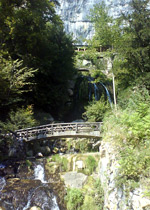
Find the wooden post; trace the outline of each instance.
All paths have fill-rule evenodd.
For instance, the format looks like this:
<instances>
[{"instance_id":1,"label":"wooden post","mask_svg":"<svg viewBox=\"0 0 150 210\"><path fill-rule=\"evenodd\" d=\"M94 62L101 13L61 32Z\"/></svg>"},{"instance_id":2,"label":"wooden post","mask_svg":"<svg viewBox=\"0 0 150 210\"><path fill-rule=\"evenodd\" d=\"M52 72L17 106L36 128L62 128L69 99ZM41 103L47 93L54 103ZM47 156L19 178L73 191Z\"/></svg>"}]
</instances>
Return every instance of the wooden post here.
<instances>
[{"instance_id":1,"label":"wooden post","mask_svg":"<svg viewBox=\"0 0 150 210\"><path fill-rule=\"evenodd\" d=\"M53 125L51 125L51 132L53 136Z\"/></svg>"},{"instance_id":2,"label":"wooden post","mask_svg":"<svg viewBox=\"0 0 150 210\"><path fill-rule=\"evenodd\" d=\"M78 131L78 124L76 122L76 134Z\"/></svg>"},{"instance_id":3,"label":"wooden post","mask_svg":"<svg viewBox=\"0 0 150 210\"><path fill-rule=\"evenodd\" d=\"M28 131L27 129L26 136L27 141L28 139Z\"/></svg>"}]
</instances>

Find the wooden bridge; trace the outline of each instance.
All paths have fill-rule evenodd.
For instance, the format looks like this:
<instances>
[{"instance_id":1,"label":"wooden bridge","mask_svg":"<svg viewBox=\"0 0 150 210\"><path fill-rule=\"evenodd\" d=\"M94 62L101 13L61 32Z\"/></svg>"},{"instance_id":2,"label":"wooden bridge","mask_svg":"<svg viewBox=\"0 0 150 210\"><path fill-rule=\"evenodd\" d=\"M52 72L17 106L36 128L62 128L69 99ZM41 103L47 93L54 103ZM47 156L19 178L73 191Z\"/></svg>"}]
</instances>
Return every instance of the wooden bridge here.
<instances>
[{"instance_id":1,"label":"wooden bridge","mask_svg":"<svg viewBox=\"0 0 150 210\"><path fill-rule=\"evenodd\" d=\"M35 140L42 140L46 139L64 137L64 138L71 137L82 137L95 138L99 138L102 124L101 122L91 122L93 123L87 122L82 122L84 123L77 122L79 123L63 123L49 124L36 127L28 128L15 131L18 140L32 141Z\"/></svg>"}]
</instances>

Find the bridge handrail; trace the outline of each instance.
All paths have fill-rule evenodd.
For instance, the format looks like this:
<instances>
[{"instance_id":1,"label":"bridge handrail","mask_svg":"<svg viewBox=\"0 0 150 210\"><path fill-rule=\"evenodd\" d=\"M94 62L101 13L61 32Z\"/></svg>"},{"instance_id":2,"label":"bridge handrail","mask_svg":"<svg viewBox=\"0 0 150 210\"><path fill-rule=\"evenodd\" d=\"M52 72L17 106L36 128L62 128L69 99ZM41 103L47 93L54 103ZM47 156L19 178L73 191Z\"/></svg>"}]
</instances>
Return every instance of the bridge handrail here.
<instances>
[{"instance_id":1,"label":"bridge handrail","mask_svg":"<svg viewBox=\"0 0 150 210\"><path fill-rule=\"evenodd\" d=\"M55 127L61 126L63 126L61 127L66 126L77 125L82 126L80 125L84 126L89 125L90 127L93 126L98 126L98 128L100 128L102 124L102 122L78 122L72 123L73 122L69 123L55 123L43 125L39 126L33 127L22 129L17 130L15 131L16 133L26 131L38 130L41 129L54 127L57 126Z\"/></svg>"}]
</instances>

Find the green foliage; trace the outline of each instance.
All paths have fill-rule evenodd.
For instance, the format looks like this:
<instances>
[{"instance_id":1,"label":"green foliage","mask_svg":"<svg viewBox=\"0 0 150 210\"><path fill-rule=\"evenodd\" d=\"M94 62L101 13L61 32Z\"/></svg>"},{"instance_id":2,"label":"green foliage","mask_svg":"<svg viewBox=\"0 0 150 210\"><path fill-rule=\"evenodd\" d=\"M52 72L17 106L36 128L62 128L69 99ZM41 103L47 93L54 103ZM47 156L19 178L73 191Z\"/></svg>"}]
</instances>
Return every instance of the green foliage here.
<instances>
[{"instance_id":1,"label":"green foliage","mask_svg":"<svg viewBox=\"0 0 150 210\"><path fill-rule=\"evenodd\" d=\"M118 22L112 18L109 14L109 9L105 4L103 1L100 3L95 5L93 10L91 10L91 15L90 13L91 21L93 21L95 25L95 35L93 38L92 43L95 47L99 47L100 45L107 48L110 47L115 46L116 43L117 45L120 38L120 29L118 26Z\"/></svg>"},{"instance_id":2,"label":"green foliage","mask_svg":"<svg viewBox=\"0 0 150 210\"><path fill-rule=\"evenodd\" d=\"M103 95L99 101L95 101L95 100L89 103L89 105L85 107L85 111L86 110L83 114L83 116L85 119L89 119L87 120L93 122L98 122L102 121L104 116L106 112L110 110L110 104L104 100L104 99Z\"/></svg>"},{"instance_id":3,"label":"green foliage","mask_svg":"<svg viewBox=\"0 0 150 210\"><path fill-rule=\"evenodd\" d=\"M52 156L52 161L57 162L59 164L60 168L60 170L66 172L64 171L68 171L68 162L67 158L63 157L62 157L58 154Z\"/></svg>"},{"instance_id":4,"label":"green foliage","mask_svg":"<svg viewBox=\"0 0 150 210\"><path fill-rule=\"evenodd\" d=\"M1 108L3 108L3 109L8 106L16 105L17 102L23 100L23 93L27 92L26 93L31 91L34 84L33 83L33 79L34 75L37 70L35 70L31 68L24 67L23 62L22 60L16 60L14 61L10 58L6 60L4 58L0 60L0 90L1 88L0 96L0 100Z\"/></svg>"},{"instance_id":5,"label":"green foliage","mask_svg":"<svg viewBox=\"0 0 150 210\"><path fill-rule=\"evenodd\" d=\"M95 158L92 156L88 156L85 162L86 162L86 171L85 169L86 174L91 175L95 170L97 166L97 162Z\"/></svg>"},{"instance_id":6,"label":"green foliage","mask_svg":"<svg viewBox=\"0 0 150 210\"><path fill-rule=\"evenodd\" d=\"M0 50L8 53L8 55L3 54L0 58L0 65L5 57L6 62L7 63L0 67L0 80L2 75L2 82L0 81L0 88L2 85L2 93L0 93L0 103L7 105L7 110L5 107L1 107L6 110L7 114L12 104L19 106L23 105L23 102L19 102L24 99L26 105L33 104L37 107L48 112L52 111L58 114L58 110L61 112L65 105L68 95L67 88L68 90L68 80L73 78L74 72L74 67L73 62L74 50L71 37L65 34L63 24L59 17L55 12L55 7L58 1L38 0L37 1L27 0L25 3L24 0L19 0L8 1L0 0L0 10L1 14L0 21L0 41L1 43ZM36 72L32 69L38 69Z\"/></svg>"},{"instance_id":7,"label":"green foliage","mask_svg":"<svg viewBox=\"0 0 150 210\"><path fill-rule=\"evenodd\" d=\"M9 118L5 123L1 122L0 124L2 128L3 131L8 132L9 130L14 131L18 129L24 129L22 128L32 127L36 125L37 123L34 118L33 114L33 110L32 106L28 106L27 108L21 108L17 109L17 111L16 112L12 111L9 114Z\"/></svg>"},{"instance_id":8,"label":"green foliage","mask_svg":"<svg viewBox=\"0 0 150 210\"><path fill-rule=\"evenodd\" d=\"M129 184L131 188L136 184L142 176L148 177L150 172L150 152L149 154L150 146L150 134L149 130L150 124L150 110L149 105L150 97L147 90L143 88L133 87L135 88L128 89L127 94L128 98L121 100L120 103L123 108L118 110L114 112L109 116L105 117L103 131L104 140L109 140L113 142L117 146L119 154L119 163L120 165L118 171L117 184L120 185L125 184Z\"/></svg>"},{"instance_id":9,"label":"green foliage","mask_svg":"<svg viewBox=\"0 0 150 210\"><path fill-rule=\"evenodd\" d=\"M26 160L26 164L29 169L32 167L32 162L30 160Z\"/></svg>"},{"instance_id":10,"label":"green foliage","mask_svg":"<svg viewBox=\"0 0 150 210\"><path fill-rule=\"evenodd\" d=\"M71 188L73 189L68 189L66 198L65 199L67 202L67 210L84 210L88 209L93 210L101 210L103 209L104 201L104 193L99 179L96 180L91 177L88 177L88 181L87 182L84 186L82 190Z\"/></svg>"},{"instance_id":11,"label":"green foliage","mask_svg":"<svg viewBox=\"0 0 150 210\"><path fill-rule=\"evenodd\" d=\"M68 189L67 193L67 197L66 195L65 199L67 202L67 210L80 210L83 208L81 207L83 203L84 197L80 189L71 188L73 189Z\"/></svg>"},{"instance_id":12,"label":"green foliage","mask_svg":"<svg viewBox=\"0 0 150 210\"><path fill-rule=\"evenodd\" d=\"M92 146L93 139L89 138L81 138L77 139L69 139L67 142L67 148L69 152L71 149L74 149L80 153L92 152L96 151L95 150Z\"/></svg>"},{"instance_id":13,"label":"green foliage","mask_svg":"<svg viewBox=\"0 0 150 210\"><path fill-rule=\"evenodd\" d=\"M149 44L150 38L148 34L150 33L150 11L148 7L149 1L147 0L131 0L130 4L131 10L131 12L127 14L124 14L124 19L126 23L126 24L123 30L124 30L123 39L123 43L125 47L121 49L127 59L127 64L130 72L131 70L133 74L134 74L138 75L144 72L149 72L150 62L149 55L150 49Z\"/></svg>"},{"instance_id":14,"label":"green foliage","mask_svg":"<svg viewBox=\"0 0 150 210\"><path fill-rule=\"evenodd\" d=\"M83 206L82 205L82 210L90 209L91 210L103 210L104 200L104 192L101 185L100 179L98 179L96 180L91 177L88 178L88 183L84 186L83 190L85 194Z\"/></svg>"}]
</instances>

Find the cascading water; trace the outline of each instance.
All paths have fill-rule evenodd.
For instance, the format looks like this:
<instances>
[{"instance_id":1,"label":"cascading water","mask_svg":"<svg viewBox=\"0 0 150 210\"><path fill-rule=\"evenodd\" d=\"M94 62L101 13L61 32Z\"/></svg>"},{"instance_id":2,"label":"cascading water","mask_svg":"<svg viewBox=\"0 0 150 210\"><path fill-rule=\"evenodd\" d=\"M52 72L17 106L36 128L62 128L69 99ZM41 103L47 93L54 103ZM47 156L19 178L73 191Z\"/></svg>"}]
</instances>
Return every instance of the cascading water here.
<instances>
[{"instance_id":1,"label":"cascading water","mask_svg":"<svg viewBox=\"0 0 150 210\"><path fill-rule=\"evenodd\" d=\"M6 182L4 177L0 177L0 193L6 185Z\"/></svg>"},{"instance_id":2,"label":"cascading water","mask_svg":"<svg viewBox=\"0 0 150 210\"><path fill-rule=\"evenodd\" d=\"M105 90L106 94L108 98L108 100L110 104L111 108L112 106L112 102L110 94L107 88L102 82L96 83L92 82L95 80L93 78L89 77L87 77L88 81L90 82L89 85L89 102L91 100L92 96L92 88L94 88L94 96L96 101L98 101L100 98L99 91L100 93L98 86L98 84L102 85Z\"/></svg>"},{"instance_id":3,"label":"cascading water","mask_svg":"<svg viewBox=\"0 0 150 210\"><path fill-rule=\"evenodd\" d=\"M37 165L34 170L34 174L35 180L39 180L43 183L47 183L45 180L45 178L44 167L40 165Z\"/></svg>"},{"instance_id":4,"label":"cascading water","mask_svg":"<svg viewBox=\"0 0 150 210\"><path fill-rule=\"evenodd\" d=\"M17 174L17 178L13 177L6 180L6 182L4 177L0 177L0 210L2 206L5 210L29 210L33 207L38 207L42 210L60 210L59 206L58 206L56 197L55 196L52 191L52 185L45 179L44 162L44 161L37 162L33 161L32 164L35 166L34 171L31 171L30 174L25 175L24 172L25 171L27 172L26 168L24 166L24 171L22 171L23 173ZM3 170L4 165L0 165L1 169ZM22 174L24 176L21 178ZM15 164L13 164L14 168ZM13 172L13 167L12 170Z\"/></svg>"},{"instance_id":5,"label":"cascading water","mask_svg":"<svg viewBox=\"0 0 150 210\"><path fill-rule=\"evenodd\" d=\"M111 108L112 106L112 102L109 91L108 90L106 86L101 82L100 83L104 88L106 92Z\"/></svg>"},{"instance_id":6,"label":"cascading water","mask_svg":"<svg viewBox=\"0 0 150 210\"><path fill-rule=\"evenodd\" d=\"M99 91L97 86L96 83L93 83L94 87L94 91L95 99L97 102L99 100L98 91Z\"/></svg>"},{"instance_id":7,"label":"cascading water","mask_svg":"<svg viewBox=\"0 0 150 210\"><path fill-rule=\"evenodd\" d=\"M44 168L43 166L39 164L39 165L36 166L34 170L34 174L35 180L39 180L43 183L47 183L47 181L45 179L45 175ZM55 197L52 193L52 205L51 210L60 210L58 204L57 205L56 195ZM48 206L46 202L45 202L42 207L43 209L44 210L44 207Z\"/></svg>"}]
</instances>

